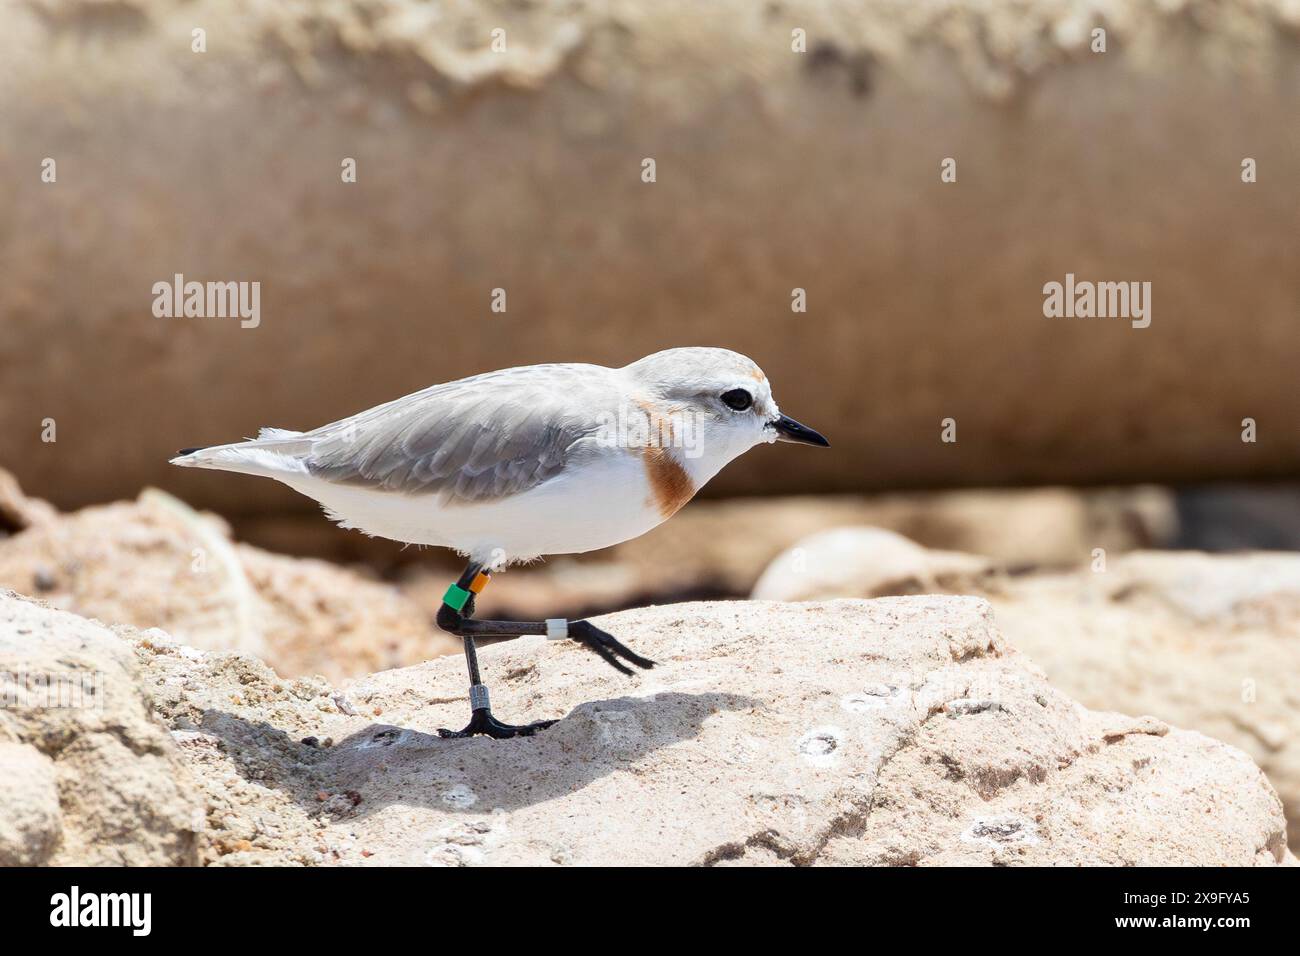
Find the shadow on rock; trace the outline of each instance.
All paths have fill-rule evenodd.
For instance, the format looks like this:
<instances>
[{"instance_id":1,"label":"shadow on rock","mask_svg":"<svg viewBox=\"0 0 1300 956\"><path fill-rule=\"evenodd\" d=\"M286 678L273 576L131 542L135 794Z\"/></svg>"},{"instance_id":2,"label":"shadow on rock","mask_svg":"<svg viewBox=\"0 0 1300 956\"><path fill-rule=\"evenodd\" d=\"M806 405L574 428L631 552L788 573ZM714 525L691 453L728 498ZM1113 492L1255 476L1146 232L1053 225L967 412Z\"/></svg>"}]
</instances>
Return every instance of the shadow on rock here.
<instances>
[{"instance_id":1,"label":"shadow on rock","mask_svg":"<svg viewBox=\"0 0 1300 956\"><path fill-rule=\"evenodd\" d=\"M697 736L710 715L762 706L759 700L734 694L667 692L644 698L626 697L581 704L554 726L533 737L498 740L480 737L447 741L434 734L387 724L371 725L326 749L300 744L264 722L255 725L224 712L209 712L203 730L220 736L249 780L285 791L313 813L325 808L333 818L366 816L392 805L481 813L498 809L513 810L573 793L609 773L628 768L652 752Z\"/></svg>"}]
</instances>

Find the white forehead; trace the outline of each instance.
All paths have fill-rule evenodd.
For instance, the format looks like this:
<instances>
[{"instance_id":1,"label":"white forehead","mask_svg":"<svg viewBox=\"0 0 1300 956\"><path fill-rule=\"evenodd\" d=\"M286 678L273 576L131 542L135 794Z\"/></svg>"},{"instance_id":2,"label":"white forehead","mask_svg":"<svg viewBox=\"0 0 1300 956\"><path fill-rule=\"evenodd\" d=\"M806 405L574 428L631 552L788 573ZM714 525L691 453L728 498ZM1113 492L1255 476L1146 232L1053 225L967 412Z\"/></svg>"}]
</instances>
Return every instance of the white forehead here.
<instances>
[{"instance_id":1,"label":"white forehead","mask_svg":"<svg viewBox=\"0 0 1300 956\"><path fill-rule=\"evenodd\" d=\"M722 348L690 347L673 349L655 353L627 366L624 370L646 384L664 387L699 385L703 387L746 386L756 393L769 394L767 378L757 364L742 354Z\"/></svg>"}]
</instances>

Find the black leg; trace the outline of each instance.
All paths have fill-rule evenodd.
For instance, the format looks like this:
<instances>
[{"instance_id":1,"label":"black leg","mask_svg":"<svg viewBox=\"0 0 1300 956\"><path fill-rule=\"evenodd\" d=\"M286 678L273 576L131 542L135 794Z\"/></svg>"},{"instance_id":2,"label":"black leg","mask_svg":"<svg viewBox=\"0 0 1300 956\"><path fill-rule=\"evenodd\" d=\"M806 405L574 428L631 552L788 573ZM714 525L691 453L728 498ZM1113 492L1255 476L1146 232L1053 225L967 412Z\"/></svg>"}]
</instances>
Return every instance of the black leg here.
<instances>
[{"instance_id":1,"label":"black leg","mask_svg":"<svg viewBox=\"0 0 1300 956\"><path fill-rule=\"evenodd\" d=\"M628 675L634 672L620 661L620 657L643 669L653 668L654 662L635 653L612 636L586 621L522 622L472 620L474 597L487 582L481 564L471 562L453 587L449 589L437 614L437 622L440 627L462 638L470 681L471 720L461 731L438 729L439 736L446 738L461 738L482 734L498 739L532 735L554 724L555 720L541 721L526 725L508 725L497 720L491 713L488 689L481 681L474 636L510 637L528 635L542 635L571 638L585 645L618 671Z\"/></svg>"}]
</instances>

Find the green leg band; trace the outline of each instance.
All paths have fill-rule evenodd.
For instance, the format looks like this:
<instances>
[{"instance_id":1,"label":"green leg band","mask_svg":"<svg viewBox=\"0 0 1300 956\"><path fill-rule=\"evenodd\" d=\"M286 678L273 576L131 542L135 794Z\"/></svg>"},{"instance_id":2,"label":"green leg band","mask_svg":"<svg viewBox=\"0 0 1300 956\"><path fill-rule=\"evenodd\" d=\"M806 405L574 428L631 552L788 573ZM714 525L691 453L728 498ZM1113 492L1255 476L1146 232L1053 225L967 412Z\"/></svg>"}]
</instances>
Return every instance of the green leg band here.
<instances>
[{"instance_id":1,"label":"green leg band","mask_svg":"<svg viewBox=\"0 0 1300 956\"><path fill-rule=\"evenodd\" d=\"M457 612L461 611L472 596L471 592L456 585L455 584L450 585L443 598L443 603Z\"/></svg>"}]
</instances>

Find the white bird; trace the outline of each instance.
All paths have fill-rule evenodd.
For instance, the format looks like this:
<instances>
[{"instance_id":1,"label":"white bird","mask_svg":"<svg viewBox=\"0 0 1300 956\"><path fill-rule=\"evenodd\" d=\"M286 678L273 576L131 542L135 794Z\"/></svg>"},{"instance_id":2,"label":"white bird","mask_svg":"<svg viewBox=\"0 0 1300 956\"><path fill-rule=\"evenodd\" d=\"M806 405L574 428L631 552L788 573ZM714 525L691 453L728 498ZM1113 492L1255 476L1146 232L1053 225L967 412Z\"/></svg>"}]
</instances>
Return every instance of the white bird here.
<instances>
[{"instance_id":1,"label":"white bird","mask_svg":"<svg viewBox=\"0 0 1300 956\"><path fill-rule=\"evenodd\" d=\"M502 622L472 620L473 599L496 569L545 555L579 553L611 546L646 533L672 515L731 460L758 444L780 440L827 446L826 438L779 412L764 372L747 357L718 347L664 350L618 369L586 364L551 364L505 369L434 386L308 432L263 428L257 439L182 451L172 464L271 477L315 500L342 526L401 542L448 547L470 558L465 573L448 591L438 615L439 625L463 638L471 677L472 720L463 732L440 731L445 736L531 734L555 721L517 727L494 719L477 669L474 636L536 634L580 640L622 672L631 673L614 655L646 668L654 665L586 621Z\"/></svg>"}]
</instances>

